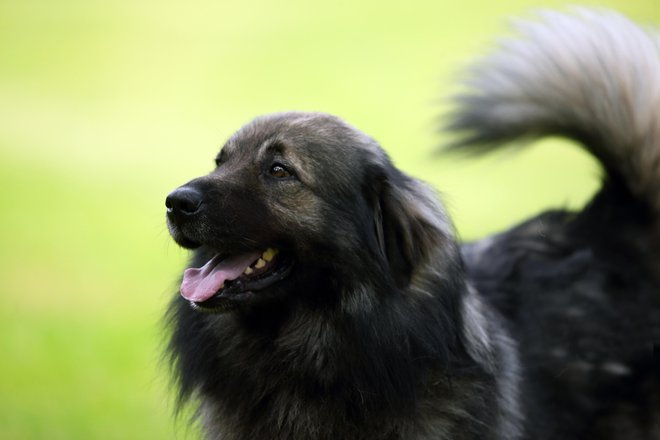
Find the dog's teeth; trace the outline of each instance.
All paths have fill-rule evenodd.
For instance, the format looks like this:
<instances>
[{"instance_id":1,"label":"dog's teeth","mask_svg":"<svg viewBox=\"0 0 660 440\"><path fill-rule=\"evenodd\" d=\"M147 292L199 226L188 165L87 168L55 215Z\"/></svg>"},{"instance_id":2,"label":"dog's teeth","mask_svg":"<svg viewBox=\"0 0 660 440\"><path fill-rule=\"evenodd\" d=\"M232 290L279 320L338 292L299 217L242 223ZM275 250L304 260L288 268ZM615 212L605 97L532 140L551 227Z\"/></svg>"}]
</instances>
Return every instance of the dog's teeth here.
<instances>
[{"instance_id":1,"label":"dog's teeth","mask_svg":"<svg viewBox=\"0 0 660 440\"><path fill-rule=\"evenodd\" d=\"M254 266L256 269L260 269L264 267L265 267L266 263L267 262L262 259L263 258L259 258Z\"/></svg>"},{"instance_id":2,"label":"dog's teeth","mask_svg":"<svg viewBox=\"0 0 660 440\"><path fill-rule=\"evenodd\" d=\"M244 271L244 274L249 275L253 273L253 269L251 267L247 267Z\"/></svg>"},{"instance_id":3,"label":"dog's teeth","mask_svg":"<svg viewBox=\"0 0 660 440\"><path fill-rule=\"evenodd\" d=\"M225 287L225 283L224 282L220 285L220 289L223 289Z\"/></svg>"},{"instance_id":4,"label":"dog's teeth","mask_svg":"<svg viewBox=\"0 0 660 440\"><path fill-rule=\"evenodd\" d=\"M261 258L267 262L270 262L274 257L277 253L277 250L272 248L269 248L265 251L264 251Z\"/></svg>"}]
</instances>

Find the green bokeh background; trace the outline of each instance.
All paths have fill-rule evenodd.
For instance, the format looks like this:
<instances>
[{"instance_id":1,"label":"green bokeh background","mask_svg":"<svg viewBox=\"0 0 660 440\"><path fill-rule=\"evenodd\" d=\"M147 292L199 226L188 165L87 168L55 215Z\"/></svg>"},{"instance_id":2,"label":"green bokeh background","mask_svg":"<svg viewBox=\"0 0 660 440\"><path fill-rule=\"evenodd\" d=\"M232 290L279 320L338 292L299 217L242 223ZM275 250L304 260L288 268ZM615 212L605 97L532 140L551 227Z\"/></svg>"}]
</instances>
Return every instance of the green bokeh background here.
<instances>
[{"instance_id":1,"label":"green bokeh background","mask_svg":"<svg viewBox=\"0 0 660 440\"><path fill-rule=\"evenodd\" d=\"M589 158L566 143L551 139L519 154L505 153L474 161L452 158L431 159L431 150L443 141L434 131L438 115L447 109L442 99L455 91L460 69L474 56L484 52L495 37L506 33L506 20L539 7L562 7L563 2L522 0L482 1L342 1L318 3L301 0L194 1L0 0L0 354L0 439L141 439L196 438L195 431L173 422L165 369L158 362L164 334L159 320L168 298L172 295L187 254L170 241L164 223L164 197L172 188L211 169L215 151L236 128L260 113L293 109L327 111L341 116L379 140L400 167L441 189L462 237L471 239L502 228L538 210L552 206L580 206L597 187L598 169ZM660 22L658 0L591 1L587 4L613 7L644 23Z\"/></svg>"}]
</instances>

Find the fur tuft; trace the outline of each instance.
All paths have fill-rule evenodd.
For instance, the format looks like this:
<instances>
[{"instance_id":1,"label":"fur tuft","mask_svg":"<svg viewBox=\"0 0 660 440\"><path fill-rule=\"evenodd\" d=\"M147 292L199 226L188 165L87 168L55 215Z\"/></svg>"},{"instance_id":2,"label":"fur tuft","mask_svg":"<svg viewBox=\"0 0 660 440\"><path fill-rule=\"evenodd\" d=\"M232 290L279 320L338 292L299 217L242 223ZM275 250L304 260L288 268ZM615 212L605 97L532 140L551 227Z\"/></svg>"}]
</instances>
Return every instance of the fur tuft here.
<instances>
[{"instance_id":1,"label":"fur tuft","mask_svg":"<svg viewBox=\"0 0 660 440\"><path fill-rule=\"evenodd\" d=\"M457 109L448 127L460 134L453 147L481 152L495 147L496 143L515 140L528 140L548 135L559 135L580 141L603 165L611 180L622 182L629 192L648 206L656 216L660 211L660 72L660 40L657 35L640 27L617 13L577 8L573 13L540 12L541 20L516 22L514 27L522 37L501 41L498 51L474 64L466 83L469 91L456 98Z\"/></svg>"}]
</instances>

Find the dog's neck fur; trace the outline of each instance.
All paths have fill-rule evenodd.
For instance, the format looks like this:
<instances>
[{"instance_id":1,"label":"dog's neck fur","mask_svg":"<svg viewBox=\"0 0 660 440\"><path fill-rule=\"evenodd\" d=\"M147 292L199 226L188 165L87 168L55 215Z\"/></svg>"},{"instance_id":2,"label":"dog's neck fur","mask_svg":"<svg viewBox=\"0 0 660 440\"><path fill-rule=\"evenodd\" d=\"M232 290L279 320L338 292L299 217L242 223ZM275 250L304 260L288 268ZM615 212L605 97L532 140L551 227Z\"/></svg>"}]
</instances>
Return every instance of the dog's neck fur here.
<instances>
[{"instance_id":1,"label":"dog's neck fur","mask_svg":"<svg viewBox=\"0 0 660 440\"><path fill-rule=\"evenodd\" d=\"M398 291L370 285L339 286L333 281L317 285L317 290L341 288L335 304L290 303L223 315L201 316L184 308L179 313L176 332L196 330L189 343L192 350L205 350L208 354L200 364L190 370L190 359L182 363L189 366L189 371L178 371L184 399L195 393L201 398L200 416L210 438L235 439L274 438L361 439L361 432L380 432L383 439L412 438L457 439L482 438L498 424L497 415L488 411L499 397L485 392L495 380L492 340L483 340L483 310L476 308L474 298L468 303L460 282L453 283L438 276L433 284L435 291ZM470 414L489 414L489 420L471 421ZM437 401L440 396L445 404L432 406L424 402ZM331 292L319 292L317 297L332 298ZM421 388L420 383L432 383L433 387ZM419 322L427 323L419 335ZM184 350L174 355L180 358L187 355ZM255 432L267 426L269 432ZM227 376L233 377L233 381L222 381ZM448 291L437 292L441 285ZM417 326L407 325L413 319ZM252 365L247 370L239 366Z\"/></svg>"}]
</instances>

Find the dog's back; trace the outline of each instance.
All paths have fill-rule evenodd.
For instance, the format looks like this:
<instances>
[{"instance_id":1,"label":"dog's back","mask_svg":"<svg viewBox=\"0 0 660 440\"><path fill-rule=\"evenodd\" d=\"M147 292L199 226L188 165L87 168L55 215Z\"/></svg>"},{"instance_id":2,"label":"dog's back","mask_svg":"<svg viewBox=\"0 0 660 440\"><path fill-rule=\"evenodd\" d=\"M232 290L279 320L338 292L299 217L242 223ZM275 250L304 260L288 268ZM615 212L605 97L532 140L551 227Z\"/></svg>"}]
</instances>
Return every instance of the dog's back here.
<instances>
[{"instance_id":1,"label":"dog's back","mask_svg":"<svg viewBox=\"0 0 660 440\"><path fill-rule=\"evenodd\" d=\"M578 141L601 162L605 171L601 190L580 213L557 211L545 213L507 232L463 247L463 254L471 282L509 319L519 344L524 372L523 392L529 438L660 439L660 325L660 39L617 14L581 10L573 15L546 13L541 21L520 23L519 28L526 38L504 42L500 51L476 65L469 80L470 92L458 99L458 110L451 126L463 135L455 147L483 151L510 141L558 134Z\"/></svg>"}]
</instances>

